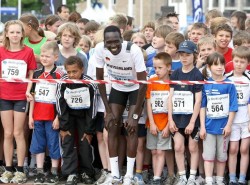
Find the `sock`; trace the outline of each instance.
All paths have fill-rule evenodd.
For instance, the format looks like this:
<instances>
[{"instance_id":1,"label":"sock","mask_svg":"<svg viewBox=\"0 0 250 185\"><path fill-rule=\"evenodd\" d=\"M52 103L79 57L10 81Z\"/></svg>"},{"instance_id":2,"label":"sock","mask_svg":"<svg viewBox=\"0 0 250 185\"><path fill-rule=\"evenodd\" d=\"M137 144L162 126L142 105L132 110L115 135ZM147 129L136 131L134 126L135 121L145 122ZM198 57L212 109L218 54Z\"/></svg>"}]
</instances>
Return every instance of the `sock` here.
<instances>
[{"instance_id":1,"label":"sock","mask_svg":"<svg viewBox=\"0 0 250 185\"><path fill-rule=\"evenodd\" d=\"M187 181L186 175L186 171L185 170L181 172L179 172L180 178L181 178L186 181Z\"/></svg>"},{"instance_id":2,"label":"sock","mask_svg":"<svg viewBox=\"0 0 250 185\"><path fill-rule=\"evenodd\" d=\"M205 180L207 184L212 184L213 182L213 177L206 177Z\"/></svg>"},{"instance_id":3,"label":"sock","mask_svg":"<svg viewBox=\"0 0 250 185\"><path fill-rule=\"evenodd\" d=\"M40 173L42 173L43 175L44 171L43 168L37 168L37 174Z\"/></svg>"},{"instance_id":4,"label":"sock","mask_svg":"<svg viewBox=\"0 0 250 185\"><path fill-rule=\"evenodd\" d=\"M36 157L33 153L31 156L30 165L29 167L31 168L35 168L36 161Z\"/></svg>"},{"instance_id":5,"label":"sock","mask_svg":"<svg viewBox=\"0 0 250 185\"><path fill-rule=\"evenodd\" d=\"M0 166L3 166L3 160L0 160Z\"/></svg>"},{"instance_id":6,"label":"sock","mask_svg":"<svg viewBox=\"0 0 250 185\"><path fill-rule=\"evenodd\" d=\"M127 157L127 171L125 176L133 177L133 173L134 169L135 158L133 158Z\"/></svg>"},{"instance_id":7,"label":"sock","mask_svg":"<svg viewBox=\"0 0 250 185\"><path fill-rule=\"evenodd\" d=\"M189 179L195 180L196 175L197 171L195 170L191 170L190 168L190 174Z\"/></svg>"},{"instance_id":8,"label":"sock","mask_svg":"<svg viewBox=\"0 0 250 185\"><path fill-rule=\"evenodd\" d=\"M136 174L137 173L141 174L142 172L142 170L136 170Z\"/></svg>"},{"instance_id":9,"label":"sock","mask_svg":"<svg viewBox=\"0 0 250 185\"><path fill-rule=\"evenodd\" d=\"M106 172L109 172L108 169L102 169Z\"/></svg>"},{"instance_id":10,"label":"sock","mask_svg":"<svg viewBox=\"0 0 250 185\"><path fill-rule=\"evenodd\" d=\"M111 171L111 175L114 177L120 178L119 168L118 163L118 156L116 157L111 157L110 159Z\"/></svg>"},{"instance_id":11,"label":"sock","mask_svg":"<svg viewBox=\"0 0 250 185\"><path fill-rule=\"evenodd\" d=\"M53 175L57 175L58 173L58 168L57 167L53 167L51 168L51 172Z\"/></svg>"},{"instance_id":12,"label":"sock","mask_svg":"<svg viewBox=\"0 0 250 185\"><path fill-rule=\"evenodd\" d=\"M25 157L23 166L28 166L28 157Z\"/></svg>"},{"instance_id":13,"label":"sock","mask_svg":"<svg viewBox=\"0 0 250 185\"><path fill-rule=\"evenodd\" d=\"M162 178L158 176L155 176L154 175L153 180L157 180Z\"/></svg>"},{"instance_id":14,"label":"sock","mask_svg":"<svg viewBox=\"0 0 250 185\"><path fill-rule=\"evenodd\" d=\"M17 166L16 169L18 172L24 172L23 166Z\"/></svg>"},{"instance_id":15,"label":"sock","mask_svg":"<svg viewBox=\"0 0 250 185\"><path fill-rule=\"evenodd\" d=\"M230 183L231 182L236 182L236 174L229 174Z\"/></svg>"},{"instance_id":16,"label":"sock","mask_svg":"<svg viewBox=\"0 0 250 185\"><path fill-rule=\"evenodd\" d=\"M12 172L13 171L13 167L11 166L7 166L5 167L6 171Z\"/></svg>"},{"instance_id":17,"label":"sock","mask_svg":"<svg viewBox=\"0 0 250 185\"><path fill-rule=\"evenodd\" d=\"M224 178L225 177L217 176L216 177L216 182L217 184L221 184L223 182Z\"/></svg>"},{"instance_id":18,"label":"sock","mask_svg":"<svg viewBox=\"0 0 250 185\"><path fill-rule=\"evenodd\" d=\"M238 182L243 183L245 183L246 175L244 174L240 174Z\"/></svg>"}]
</instances>

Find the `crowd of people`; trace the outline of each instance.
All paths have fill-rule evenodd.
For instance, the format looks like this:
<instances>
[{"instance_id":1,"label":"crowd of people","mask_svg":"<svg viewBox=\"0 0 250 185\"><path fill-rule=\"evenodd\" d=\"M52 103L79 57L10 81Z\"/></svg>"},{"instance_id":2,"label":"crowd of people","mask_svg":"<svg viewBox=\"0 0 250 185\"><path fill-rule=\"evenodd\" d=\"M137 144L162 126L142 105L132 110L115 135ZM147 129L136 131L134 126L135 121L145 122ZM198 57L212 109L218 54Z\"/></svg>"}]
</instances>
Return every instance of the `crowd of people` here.
<instances>
[{"instance_id":1,"label":"crowd of people","mask_svg":"<svg viewBox=\"0 0 250 185\"><path fill-rule=\"evenodd\" d=\"M30 179L35 184L56 184L63 181L67 185L74 185L81 182L85 184L108 185L112 184L137 185L151 184L158 185L225 185L245 185L250 183L249 157L250 133L250 21L245 12L236 11L227 19L218 9L206 12L205 23L198 22L187 26L186 33L180 33L178 13L172 12L146 24L138 31L133 30L133 18L120 13L110 17L109 22L102 25L94 21L84 18L77 12L71 12L66 4L57 8L57 15L49 15L43 20L39 20L32 14L23 14L19 19L6 22L0 37L0 78L0 111L1 115L0 134L0 183L24 184ZM72 83L67 79L78 80L107 80L113 83ZM99 157L101 164L96 167L93 162ZM65 83L53 83L53 79L65 80ZM7 82L11 78L15 78L16 82ZM39 79L37 83L32 83L31 79ZM96 137L97 143L93 148L93 141ZM25 84L21 79L31 80Z\"/></svg>"}]
</instances>

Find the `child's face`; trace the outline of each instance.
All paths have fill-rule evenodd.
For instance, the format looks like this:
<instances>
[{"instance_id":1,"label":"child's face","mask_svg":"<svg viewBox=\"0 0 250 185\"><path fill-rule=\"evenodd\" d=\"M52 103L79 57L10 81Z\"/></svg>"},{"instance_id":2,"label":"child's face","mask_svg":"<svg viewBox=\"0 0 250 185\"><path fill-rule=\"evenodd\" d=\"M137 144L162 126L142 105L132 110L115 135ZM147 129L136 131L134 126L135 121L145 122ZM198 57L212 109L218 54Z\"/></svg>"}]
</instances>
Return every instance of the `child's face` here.
<instances>
[{"instance_id":1,"label":"child's face","mask_svg":"<svg viewBox=\"0 0 250 185\"><path fill-rule=\"evenodd\" d=\"M11 44L20 44L20 42L23 36L22 29L20 25L16 24L11 24L13 25L10 25L7 32L6 33L6 37L8 37Z\"/></svg>"},{"instance_id":2,"label":"child's face","mask_svg":"<svg viewBox=\"0 0 250 185\"><path fill-rule=\"evenodd\" d=\"M85 29L84 31L85 24L80 22L81 23L76 23L77 27L78 27L81 34L82 35L86 34L85 33Z\"/></svg>"},{"instance_id":3,"label":"child's face","mask_svg":"<svg viewBox=\"0 0 250 185\"><path fill-rule=\"evenodd\" d=\"M58 57L58 55L54 54L53 50L52 49L46 50L48 49L42 49L41 51L40 58L41 64L45 67L49 67L54 66L55 61L57 61Z\"/></svg>"},{"instance_id":4,"label":"child's face","mask_svg":"<svg viewBox=\"0 0 250 185\"><path fill-rule=\"evenodd\" d=\"M148 43L151 43L154 35L154 31L153 28L147 27L146 27L144 31L144 34Z\"/></svg>"},{"instance_id":5,"label":"child's face","mask_svg":"<svg viewBox=\"0 0 250 185\"><path fill-rule=\"evenodd\" d=\"M169 76L170 69L171 71L171 66L169 65L168 67L166 64L165 65L163 61L158 59L154 59L153 61L153 65L155 70L155 73L161 81L162 80L167 79L165 78Z\"/></svg>"},{"instance_id":6,"label":"child's face","mask_svg":"<svg viewBox=\"0 0 250 185\"><path fill-rule=\"evenodd\" d=\"M190 33L190 37L189 35L190 40L197 44L197 43L201 37L203 37L205 35L204 30L205 29L201 28L199 29L192 29Z\"/></svg>"},{"instance_id":7,"label":"child's face","mask_svg":"<svg viewBox=\"0 0 250 185\"><path fill-rule=\"evenodd\" d=\"M52 25L47 25L47 29L52 32L56 34L57 34L58 27L62 24L62 20L61 22L60 20L56 22Z\"/></svg>"},{"instance_id":8,"label":"child's face","mask_svg":"<svg viewBox=\"0 0 250 185\"><path fill-rule=\"evenodd\" d=\"M82 78L81 77L83 73L83 67L82 69L80 68L79 67L77 64L72 64L74 65L69 65L65 66L65 70L67 71L67 76L68 74L69 79L74 79L78 80Z\"/></svg>"},{"instance_id":9,"label":"child's face","mask_svg":"<svg viewBox=\"0 0 250 185\"><path fill-rule=\"evenodd\" d=\"M146 44L144 40L145 39L141 39L143 38L137 36L137 37L134 38L132 42L136 44L137 46L141 47L145 45Z\"/></svg>"},{"instance_id":10,"label":"child's face","mask_svg":"<svg viewBox=\"0 0 250 185\"><path fill-rule=\"evenodd\" d=\"M245 58L241 58L237 56L234 56L233 61L232 59L234 67L234 71L238 73L239 74L243 74L243 73L246 69L248 65L248 60Z\"/></svg>"},{"instance_id":11,"label":"child's face","mask_svg":"<svg viewBox=\"0 0 250 185\"><path fill-rule=\"evenodd\" d=\"M81 39L78 45L78 47L80 47L84 53L87 53L85 54L89 53L90 47L86 42L85 43L83 39Z\"/></svg>"},{"instance_id":12,"label":"child's face","mask_svg":"<svg viewBox=\"0 0 250 185\"><path fill-rule=\"evenodd\" d=\"M180 60L182 64L182 65L187 67L193 65L194 59L194 54L192 53L179 52Z\"/></svg>"},{"instance_id":13,"label":"child's face","mask_svg":"<svg viewBox=\"0 0 250 185\"><path fill-rule=\"evenodd\" d=\"M229 32L222 30L221 31L217 31L219 32L215 35L215 39L217 47L222 48L227 48L231 40L231 36L230 32Z\"/></svg>"},{"instance_id":14,"label":"child's face","mask_svg":"<svg viewBox=\"0 0 250 185\"><path fill-rule=\"evenodd\" d=\"M215 46L214 48L213 44L202 44L204 45L200 45L199 48L199 53L200 57L203 57L204 61L206 59L208 55L213 54L211 53L215 52Z\"/></svg>"},{"instance_id":15,"label":"child's face","mask_svg":"<svg viewBox=\"0 0 250 185\"><path fill-rule=\"evenodd\" d=\"M174 44L170 43L166 43L165 48L165 52L167 53L172 57L176 54L177 50L176 46Z\"/></svg>"},{"instance_id":16,"label":"child's face","mask_svg":"<svg viewBox=\"0 0 250 185\"><path fill-rule=\"evenodd\" d=\"M85 34L92 40L90 41L94 41L95 37L96 31L92 30L94 31L89 31Z\"/></svg>"},{"instance_id":17,"label":"child's face","mask_svg":"<svg viewBox=\"0 0 250 185\"><path fill-rule=\"evenodd\" d=\"M172 26L175 32L178 32L179 30L179 21L177 17L170 17L168 18L169 20L172 24Z\"/></svg>"},{"instance_id":18,"label":"child's face","mask_svg":"<svg viewBox=\"0 0 250 185\"><path fill-rule=\"evenodd\" d=\"M214 64L209 67L210 70L213 77L219 77L223 76L223 75L225 71L225 65L219 62L218 63L217 65Z\"/></svg>"},{"instance_id":19,"label":"child's face","mask_svg":"<svg viewBox=\"0 0 250 185\"><path fill-rule=\"evenodd\" d=\"M153 38L152 45L155 49L160 49L158 50L163 49L164 49L165 45L165 39L162 37L158 36L154 36Z\"/></svg>"},{"instance_id":20,"label":"child's face","mask_svg":"<svg viewBox=\"0 0 250 185\"><path fill-rule=\"evenodd\" d=\"M250 43L248 41L244 41L246 42L243 42L241 46L245 46L249 48L250 48Z\"/></svg>"},{"instance_id":21,"label":"child's face","mask_svg":"<svg viewBox=\"0 0 250 185\"><path fill-rule=\"evenodd\" d=\"M68 49L73 47L75 40L75 38L71 32L67 30L64 30L61 37L61 43L64 48Z\"/></svg>"}]
</instances>

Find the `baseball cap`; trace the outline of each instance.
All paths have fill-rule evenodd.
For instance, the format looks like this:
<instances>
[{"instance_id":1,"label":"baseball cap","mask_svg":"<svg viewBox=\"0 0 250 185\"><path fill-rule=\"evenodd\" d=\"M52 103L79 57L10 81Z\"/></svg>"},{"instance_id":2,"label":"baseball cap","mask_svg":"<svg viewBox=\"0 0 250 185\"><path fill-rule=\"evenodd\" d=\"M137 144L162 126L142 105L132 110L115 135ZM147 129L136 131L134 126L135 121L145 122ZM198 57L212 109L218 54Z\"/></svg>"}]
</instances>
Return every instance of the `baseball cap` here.
<instances>
[{"instance_id":1,"label":"baseball cap","mask_svg":"<svg viewBox=\"0 0 250 185\"><path fill-rule=\"evenodd\" d=\"M191 41L187 40L182 42L179 44L178 52L183 52L192 54L190 53L197 53L197 47L195 43Z\"/></svg>"}]
</instances>

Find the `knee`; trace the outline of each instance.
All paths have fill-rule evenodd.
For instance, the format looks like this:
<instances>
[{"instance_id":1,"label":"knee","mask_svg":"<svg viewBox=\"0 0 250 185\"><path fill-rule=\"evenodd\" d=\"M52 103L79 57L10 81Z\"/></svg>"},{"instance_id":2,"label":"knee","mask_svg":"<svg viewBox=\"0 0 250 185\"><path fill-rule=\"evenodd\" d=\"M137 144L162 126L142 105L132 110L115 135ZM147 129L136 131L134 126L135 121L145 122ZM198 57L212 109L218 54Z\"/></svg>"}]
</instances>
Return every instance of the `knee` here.
<instances>
[{"instance_id":1,"label":"knee","mask_svg":"<svg viewBox=\"0 0 250 185\"><path fill-rule=\"evenodd\" d=\"M241 146L240 151L241 155L248 155L249 151L249 146Z\"/></svg>"},{"instance_id":2,"label":"knee","mask_svg":"<svg viewBox=\"0 0 250 185\"><path fill-rule=\"evenodd\" d=\"M191 144L193 145L189 145L189 149L190 153L194 153L198 152L198 144Z\"/></svg>"},{"instance_id":3,"label":"knee","mask_svg":"<svg viewBox=\"0 0 250 185\"><path fill-rule=\"evenodd\" d=\"M182 145L178 145L176 144L174 148L175 152L178 153L184 153L184 146Z\"/></svg>"},{"instance_id":4,"label":"knee","mask_svg":"<svg viewBox=\"0 0 250 185\"><path fill-rule=\"evenodd\" d=\"M24 133L23 130L17 130L15 131L14 132L14 137L17 138L24 137Z\"/></svg>"},{"instance_id":5,"label":"knee","mask_svg":"<svg viewBox=\"0 0 250 185\"><path fill-rule=\"evenodd\" d=\"M234 146L230 146L229 153L231 155L237 155L238 151L238 147Z\"/></svg>"},{"instance_id":6,"label":"knee","mask_svg":"<svg viewBox=\"0 0 250 185\"><path fill-rule=\"evenodd\" d=\"M5 131L4 134L4 140L7 139L13 139L13 132L11 132Z\"/></svg>"}]
</instances>

